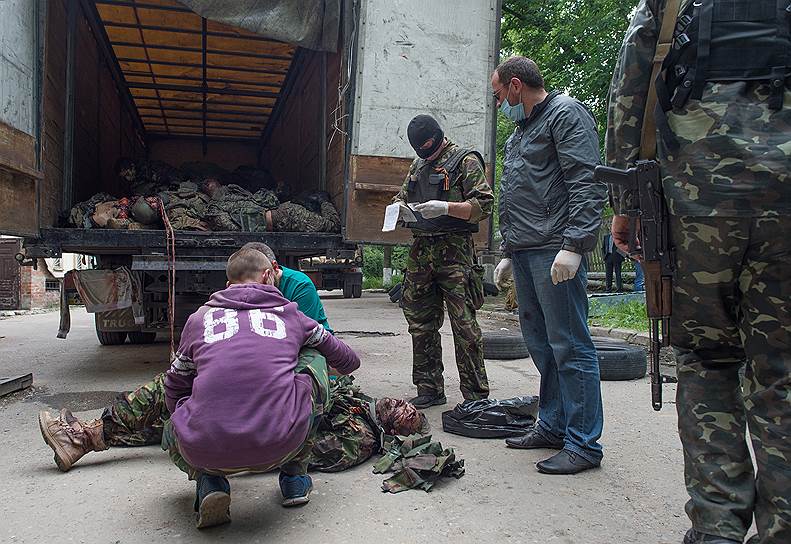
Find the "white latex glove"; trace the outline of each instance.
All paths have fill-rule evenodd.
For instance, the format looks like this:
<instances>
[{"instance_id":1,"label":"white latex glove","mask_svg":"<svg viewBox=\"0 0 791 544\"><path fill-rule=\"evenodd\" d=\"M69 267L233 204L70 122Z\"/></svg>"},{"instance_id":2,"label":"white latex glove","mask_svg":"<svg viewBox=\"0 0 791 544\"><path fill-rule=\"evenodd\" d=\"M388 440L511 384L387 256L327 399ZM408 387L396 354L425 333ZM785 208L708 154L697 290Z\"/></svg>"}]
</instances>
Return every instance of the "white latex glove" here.
<instances>
[{"instance_id":1,"label":"white latex glove","mask_svg":"<svg viewBox=\"0 0 791 544\"><path fill-rule=\"evenodd\" d=\"M448 214L448 201L430 200L424 203L415 205L413 209L421 214L423 218L428 219L439 217Z\"/></svg>"},{"instance_id":2,"label":"white latex glove","mask_svg":"<svg viewBox=\"0 0 791 544\"><path fill-rule=\"evenodd\" d=\"M551 276L553 284L556 285L560 283L574 278L581 263L582 255L568 250L560 250L557 255L551 267Z\"/></svg>"},{"instance_id":3,"label":"white latex glove","mask_svg":"<svg viewBox=\"0 0 791 544\"><path fill-rule=\"evenodd\" d=\"M495 285L499 288L503 288L503 284L512 277L512 260L509 258L503 258L496 267L494 271L494 281Z\"/></svg>"}]
</instances>

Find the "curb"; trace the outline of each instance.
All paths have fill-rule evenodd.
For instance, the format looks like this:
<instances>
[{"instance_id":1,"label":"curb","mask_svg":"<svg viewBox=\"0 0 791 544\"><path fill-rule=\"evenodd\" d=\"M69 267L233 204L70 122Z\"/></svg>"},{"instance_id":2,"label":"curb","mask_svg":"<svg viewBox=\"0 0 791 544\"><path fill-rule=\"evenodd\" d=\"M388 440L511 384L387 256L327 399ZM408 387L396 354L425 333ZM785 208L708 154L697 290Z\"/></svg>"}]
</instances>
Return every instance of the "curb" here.
<instances>
[{"instance_id":1,"label":"curb","mask_svg":"<svg viewBox=\"0 0 791 544\"><path fill-rule=\"evenodd\" d=\"M623 340L629 343L639 345L646 347L649 345L649 338L648 333L629 329L610 328L593 325L589 327L591 335ZM518 324L519 320L516 314L500 311L490 311L478 312L478 316L489 319L496 319Z\"/></svg>"}]
</instances>

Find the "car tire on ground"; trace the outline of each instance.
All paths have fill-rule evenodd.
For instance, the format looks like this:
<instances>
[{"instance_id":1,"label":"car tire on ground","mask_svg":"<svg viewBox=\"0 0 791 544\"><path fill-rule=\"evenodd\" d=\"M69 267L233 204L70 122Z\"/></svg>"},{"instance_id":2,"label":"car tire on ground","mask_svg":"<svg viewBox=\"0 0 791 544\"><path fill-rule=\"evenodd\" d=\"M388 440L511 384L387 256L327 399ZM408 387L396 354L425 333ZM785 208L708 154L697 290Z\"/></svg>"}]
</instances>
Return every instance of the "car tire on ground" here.
<instances>
[{"instance_id":1,"label":"car tire on ground","mask_svg":"<svg viewBox=\"0 0 791 544\"><path fill-rule=\"evenodd\" d=\"M593 337L595 348L596 346L601 381L617 381L638 379L646 376L647 364L646 351L642 347L631 345L626 342L607 338Z\"/></svg>"},{"instance_id":2,"label":"car tire on ground","mask_svg":"<svg viewBox=\"0 0 791 544\"><path fill-rule=\"evenodd\" d=\"M147 332L135 331L128 333L128 337L131 344L153 344L156 340L156 332Z\"/></svg>"},{"instance_id":3,"label":"car tire on ground","mask_svg":"<svg viewBox=\"0 0 791 544\"><path fill-rule=\"evenodd\" d=\"M498 359L505 360L525 358L529 357L528 349L524 342L521 331L509 331L503 331L483 332L484 356L485 359Z\"/></svg>"},{"instance_id":4,"label":"car tire on ground","mask_svg":"<svg viewBox=\"0 0 791 544\"><path fill-rule=\"evenodd\" d=\"M402 289L403 283L398 283L390 289L389 294L390 301L394 303L398 302L401 298L402 294Z\"/></svg>"},{"instance_id":5,"label":"car tire on ground","mask_svg":"<svg viewBox=\"0 0 791 544\"><path fill-rule=\"evenodd\" d=\"M109 331L101 331L97 330L97 336L99 341L101 345L119 345L124 344L127 337L127 332Z\"/></svg>"}]
</instances>

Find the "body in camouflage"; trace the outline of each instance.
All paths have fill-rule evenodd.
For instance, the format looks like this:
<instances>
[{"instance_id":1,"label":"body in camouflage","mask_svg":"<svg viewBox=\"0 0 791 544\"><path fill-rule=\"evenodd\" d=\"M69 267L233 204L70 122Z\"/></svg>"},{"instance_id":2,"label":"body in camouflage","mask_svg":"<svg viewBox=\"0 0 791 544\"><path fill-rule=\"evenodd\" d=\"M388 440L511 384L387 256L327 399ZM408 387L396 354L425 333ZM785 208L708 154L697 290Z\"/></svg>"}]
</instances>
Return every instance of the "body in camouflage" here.
<instances>
[{"instance_id":1,"label":"body in camouflage","mask_svg":"<svg viewBox=\"0 0 791 544\"><path fill-rule=\"evenodd\" d=\"M677 258L670 339L678 360L677 406L680 435L684 451L686 484L690 497L686 510L696 531L742 542L754 518L759 533L748 541L752 544L777 544L791 542L791 303L791 244L786 233L791 226L791 180L788 161L791 156L791 93L786 86L784 106L779 110L769 109L770 88L766 82L706 82L701 100L690 100L681 108L668 112L668 124L682 146L674 153L660 140L658 154L663 171L663 186L671 214L671 232ZM627 33L611 86L606 152L608 165L625 168L639 158L641 130L657 36L666 0L641 0ZM632 193L612 188L611 196L616 213L631 206ZM744 437L748 427L756 459L757 475ZM739 369L744 365L746 370L740 384Z\"/></svg>"},{"instance_id":2,"label":"body in camouflage","mask_svg":"<svg viewBox=\"0 0 791 544\"><path fill-rule=\"evenodd\" d=\"M270 209L277 208L279 204L277 197L273 192L265 189L260 190L254 194L237 185L232 184L218 188L209 203L206 212L206 221L213 231L221 231L266 232L265 212Z\"/></svg>"},{"instance_id":3,"label":"body in camouflage","mask_svg":"<svg viewBox=\"0 0 791 544\"><path fill-rule=\"evenodd\" d=\"M373 401L352 384L353 377L344 376L337 379L331 388L330 395L331 406L318 424L312 445L312 452L308 460L311 471L336 472L345 470L364 462L380 449L380 431L370 412L369 403ZM134 391L120 395L111 405L105 408L102 417L105 444L111 447L136 447L163 444L163 428L170 415L165 404L164 382L165 374L163 373ZM183 464L182 470L189 470L187 465Z\"/></svg>"},{"instance_id":4,"label":"body in camouflage","mask_svg":"<svg viewBox=\"0 0 791 544\"><path fill-rule=\"evenodd\" d=\"M321 213L314 213L303 206L292 202L286 202L271 211L272 223L272 230L276 232L314 232L339 233L341 229L341 223L339 214L333 204L329 202L322 202L320 206Z\"/></svg>"},{"instance_id":5,"label":"body in camouflage","mask_svg":"<svg viewBox=\"0 0 791 544\"><path fill-rule=\"evenodd\" d=\"M440 329L444 320L443 301L446 306L451 323L461 391L464 399L475 400L489 397L489 387L484 363L482 334L476 318L476 310L470 292L475 254L474 242L470 233L444 233L413 230L414 240L408 256L403 287L402 304L413 342L413 380L419 395L444 395L444 383ZM450 172L452 178L448 202L470 202L472 206L471 223L477 223L490 216L494 197L486 178L483 166L474 155L468 155L462 162L457 172ZM401 190L393 201L407 203L408 184L420 161L415 160ZM433 164L442 164L458 147L450 142Z\"/></svg>"},{"instance_id":6,"label":"body in camouflage","mask_svg":"<svg viewBox=\"0 0 791 544\"><path fill-rule=\"evenodd\" d=\"M158 195L162 200L165 207L166 214L174 230L191 230L206 231L210 230L204 219L206 211L210 198L204 193L199 190L197 184L190 182L182 182L176 190L162 192Z\"/></svg>"}]
</instances>

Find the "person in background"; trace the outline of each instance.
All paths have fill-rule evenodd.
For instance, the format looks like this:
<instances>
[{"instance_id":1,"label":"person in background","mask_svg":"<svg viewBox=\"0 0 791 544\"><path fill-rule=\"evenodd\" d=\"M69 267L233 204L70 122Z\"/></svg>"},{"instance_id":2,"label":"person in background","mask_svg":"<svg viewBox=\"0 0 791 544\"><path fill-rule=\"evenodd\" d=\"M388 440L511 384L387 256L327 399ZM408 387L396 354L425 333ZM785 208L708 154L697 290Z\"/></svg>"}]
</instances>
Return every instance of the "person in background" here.
<instances>
[{"instance_id":1,"label":"person in background","mask_svg":"<svg viewBox=\"0 0 791 544\"><path fill-rule=\"evenodd\" d=\"M622 280L622 266L624 261L624 257L617 249L614 244L612 235L609 233L603 237L601 249L605 265L606 279L606 288L607 292L612 292L613 274L615 275L616 291L620 293L623 289Z\"/></svg>"}]
</instances>

